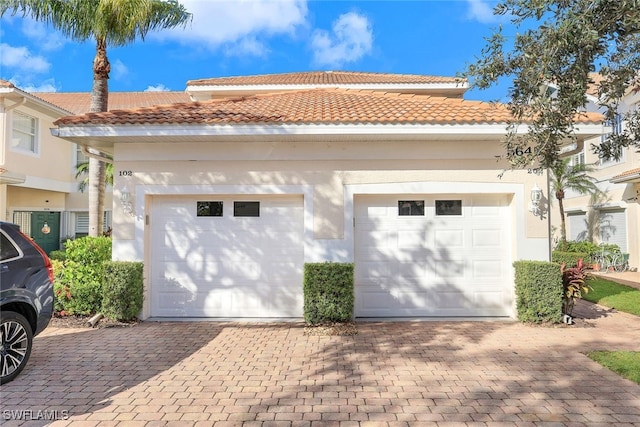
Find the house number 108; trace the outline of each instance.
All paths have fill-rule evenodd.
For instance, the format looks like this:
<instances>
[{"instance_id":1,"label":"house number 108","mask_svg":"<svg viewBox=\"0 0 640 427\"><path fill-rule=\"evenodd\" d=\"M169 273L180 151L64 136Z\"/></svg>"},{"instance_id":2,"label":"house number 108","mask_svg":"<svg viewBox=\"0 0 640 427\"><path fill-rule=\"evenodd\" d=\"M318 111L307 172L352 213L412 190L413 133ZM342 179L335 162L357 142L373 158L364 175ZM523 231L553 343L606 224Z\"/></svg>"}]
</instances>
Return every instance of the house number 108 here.
<instances>
[{"instance_id":1,"label":"house number 108","mask_svg":"<svg viewBox=\"0 0 640 427\"><path fill-rule=\"evenodd\" d=\"M133 175L133 171L129 170L122 170L120 171L119 172L119 176L131 176Z\"/></svg>"}]
</instances>

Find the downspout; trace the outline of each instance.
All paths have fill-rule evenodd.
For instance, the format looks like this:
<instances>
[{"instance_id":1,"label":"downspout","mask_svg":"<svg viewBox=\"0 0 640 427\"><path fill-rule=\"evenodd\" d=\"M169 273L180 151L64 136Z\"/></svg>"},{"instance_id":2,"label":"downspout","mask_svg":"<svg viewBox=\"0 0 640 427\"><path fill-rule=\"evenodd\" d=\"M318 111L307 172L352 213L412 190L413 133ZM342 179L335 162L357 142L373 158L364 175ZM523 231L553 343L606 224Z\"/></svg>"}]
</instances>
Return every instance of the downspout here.
<instances>
[{"instance_id":1,"label":"downspout","mask_svg":"<svg viewBox=\"0 0 640 427\"><path fill-rule=\"evenodd\" d=\"M98 153L93 153L89 151L85 145L80 145L80 146L82 153L88 157L110 164L114 163L113 162L113 159L106 154L102 152L98 151Z\"/></svg>"}]
</instances>

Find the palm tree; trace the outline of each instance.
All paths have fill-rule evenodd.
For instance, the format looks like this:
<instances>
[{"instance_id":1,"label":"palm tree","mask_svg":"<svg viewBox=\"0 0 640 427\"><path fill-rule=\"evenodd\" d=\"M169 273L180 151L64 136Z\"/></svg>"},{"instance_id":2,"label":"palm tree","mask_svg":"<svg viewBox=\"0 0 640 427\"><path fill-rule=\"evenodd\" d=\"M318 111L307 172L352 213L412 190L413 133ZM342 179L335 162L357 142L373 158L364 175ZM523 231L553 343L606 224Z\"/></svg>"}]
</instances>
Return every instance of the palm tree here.
<instances>
[{"instance_id":1,"label":"palm tree","mask_svg":"<svg viewBox=\"0 0 640 427\"><path fill-rule=\"evenodd\" d=\"M110 65L107 55L107 46L121 46L134 42L138 37L143 40L150 30L171 28L186 24L192 16L184 7L175 0L0 0L0 16L9 11L31 17L37 21L48 23L73 40L83 42L93 38L96 43L96 53L93 63L93 82L90 107L90 112L102 112L108 110L108 84ZM102 233L103 223L105 180L105 158L98 153L89 149L91 155L89 162L89 235L97 236Z\"/></svg>"},{"instance_id":2,"label":"palm tree","mask_svg":"<svg viewBox=\"0 0 640 427\"><path fill-rule=\"evenodd\" d=\"M78 184L78 190L83 193L89 186L89 160L80 162L76 166L76 171L75 178L83 177L82 179ZM113 186L113 163L106 163L105 168L105 186L108 185Z\"/></svg>"},{"instance_id":3,"label":"palm tree","mask_svg":"<svg viewBox=\"0 0 640 427\"><path fill-rule=\"evenodd\" d=\"M564 158L556 161L550 169L551 174L550 179L551 186L558 201L561 221L561 231L560 246L563 251L566 247L566 221L563 202L566 190L571 190L581 194L598 195L602 191L597 187L595 179L587 174L596 170L595 165L582 163L571 165L571 158Z\"/></svg>"}]
</instances>

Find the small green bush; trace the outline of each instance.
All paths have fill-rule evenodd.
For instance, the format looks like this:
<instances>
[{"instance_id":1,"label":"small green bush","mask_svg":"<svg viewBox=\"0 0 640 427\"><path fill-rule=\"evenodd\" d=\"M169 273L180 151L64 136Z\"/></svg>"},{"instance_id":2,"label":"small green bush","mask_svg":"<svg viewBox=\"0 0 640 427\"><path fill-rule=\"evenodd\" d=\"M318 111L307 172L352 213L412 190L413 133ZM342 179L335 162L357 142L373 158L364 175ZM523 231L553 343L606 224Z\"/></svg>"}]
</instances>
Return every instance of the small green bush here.
<instances>
[{"instance_id":1,"label":"small green bush","mask_svg":"<svg viewBox=\"0 0 640 427\"><path fill-rule=\"evenodd\" d=\"M49 253L49 257L51 260L64 261L66 258L66 252L63 250L54 250Z\"/></svg>"},{"instance_id":2,"label":"small green bush","mask_svg":"<svg viewBox=\"0 0 640 427\"><path fill-rule=\"evenodd\" d=\"M557 323L561 321L562 317L563 290L562 275L560 265L554 262L538 261L514 261L517 304L517 315L519 320L523 322L542 323Z\"/></svg>"},{"instance_id":3,"label":"small green bush","mask_svg":"<svg viewBox=\"0 0 640 427\"><path fill-rule=\"evenodd\" d=\"M354 294L354 265L350 263L307 263L304 267L304 281L303 285L304 295L304 313L305 321L310 324L319 324L333 322L345 322L353 320Z\"/></svg>"},{"instance_id":4,"label":"small green bush","mask_svg":"<svg viewBox=\"0 0 640 427\"><path fill-rule=\"evenodd\" d=\"M111 239L104 237L86 237L66 242L65 249L65 258L60 273L56 272L56 283L54 284L55 310L68 315L88 315L100 311L102 303L102 289L103 267L104 262L111 259Z\"/></svg>"},{"instance_id":5,"label":"small green bush","mask_svg":"<svg viewBox=\"0 0 640 427\"><path fill-rule=\"evenodd\" d=\"M102 308L102 314L107 318L115 320L132 320L137 316L142 308L143 298L143 263L137 262L111 261L104 264Z\"/></svg>"},{"instance_id":6,"label":"small green bush","mask_svg":"<svg viewBox=\"0 0 640 427\"><path fill-rule=\"evenodd\" d=\"M591 258L589 254L585 252L572 252L552 251L552 261L559 264L565 263L567 267L575 267L581 258L585 263L591 263Z\"/></svg>"}]
</instances>

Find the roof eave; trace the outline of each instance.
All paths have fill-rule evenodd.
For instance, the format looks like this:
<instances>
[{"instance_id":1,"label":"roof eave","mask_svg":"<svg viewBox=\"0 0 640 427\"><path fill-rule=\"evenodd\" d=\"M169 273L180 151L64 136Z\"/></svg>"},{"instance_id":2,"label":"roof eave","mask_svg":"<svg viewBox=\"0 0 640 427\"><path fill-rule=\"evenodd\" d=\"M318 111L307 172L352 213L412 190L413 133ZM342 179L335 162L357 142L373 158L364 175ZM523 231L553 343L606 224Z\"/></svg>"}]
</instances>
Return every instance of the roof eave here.
<instances>
[{"instance_id":1,"label":"roof eave","mask_svg":"<svg viewBox=\"0 0 640 427\"><path fill-rule=\"evenodd\" d=\"M623 176L613 177L609 180L610 182L615 184L624 183L640 183L640 172L639 172L632 174Z\"/></svg>"}]
</instances>

